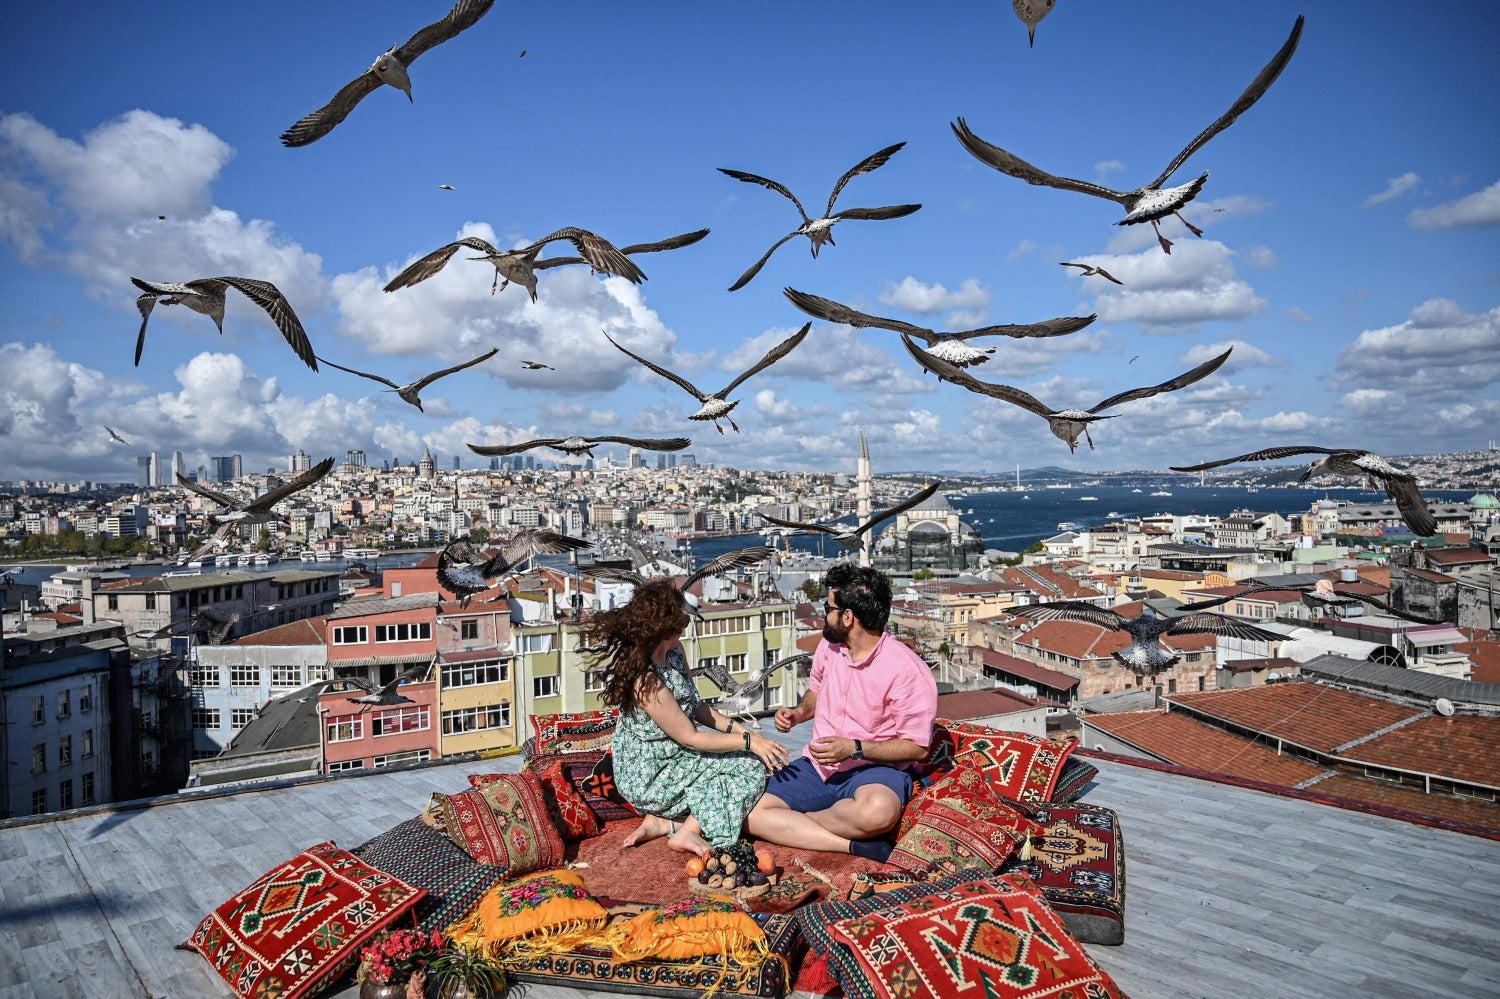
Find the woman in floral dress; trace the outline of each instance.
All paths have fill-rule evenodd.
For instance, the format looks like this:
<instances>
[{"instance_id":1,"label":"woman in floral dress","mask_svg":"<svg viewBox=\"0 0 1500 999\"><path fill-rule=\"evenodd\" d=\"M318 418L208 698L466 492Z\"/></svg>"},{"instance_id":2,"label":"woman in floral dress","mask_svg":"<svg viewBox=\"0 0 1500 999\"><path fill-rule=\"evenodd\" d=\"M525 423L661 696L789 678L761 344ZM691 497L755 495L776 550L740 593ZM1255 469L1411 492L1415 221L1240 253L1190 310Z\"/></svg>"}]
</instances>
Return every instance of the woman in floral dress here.
<instances>
[{"instance_id":1,"label":"woman in floral dress","mask_svg":"<svg viewBox=\"0 0 1500 999\"><path fill-rule=\"evenodd\" d=\"M768 772L786 766L789 756L784 746L717 712L699 698L678 643L690 620L682 593L669 579L657 579L638 586L628 604L595 614L584 627L583 642L591 667L603 671L603 703L621 710L613 737L614 779L618 791L646 816L625 845L634 845L665 834L671 847L700 855L733 845L742 835L745 818L765 790Z\"/></svg>"}]
</instances>

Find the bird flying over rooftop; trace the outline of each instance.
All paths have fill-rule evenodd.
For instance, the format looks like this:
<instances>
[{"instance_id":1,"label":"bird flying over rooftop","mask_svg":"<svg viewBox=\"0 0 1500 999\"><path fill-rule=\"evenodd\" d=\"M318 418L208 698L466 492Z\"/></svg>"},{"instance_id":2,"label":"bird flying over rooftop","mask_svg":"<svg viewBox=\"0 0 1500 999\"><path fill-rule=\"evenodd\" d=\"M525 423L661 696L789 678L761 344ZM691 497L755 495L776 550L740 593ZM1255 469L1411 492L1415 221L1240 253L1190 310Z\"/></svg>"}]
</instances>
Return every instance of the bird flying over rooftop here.
<instances>
[{"instance_id":1,"label":"bird flying over rooftop","mask_svg":"<svg viewBox=\"0 0 1500 999\"><path fill-rule=\"evenodd\" d=\"M520 531L498 546L478 545L463 538L450 542L439 554L437 577L440 584L458 596L461 602L466 605L470 597L493 586L492 580L519 566L536 554L563 554L592 546L588 541L545 529L538 528Z\"/></svg>"},{"instance_id":2,"label":"bird flying over rooftop","mask_svg":"<svg viewBox=\"0 0 1500 999\"><path fill-rule=\"evenodd\" d=\"M847 548L859 548L862 542L860 536L879 523L914 507L934 495L941 486L941 482L933 482L906 499L887 509L878 511L864 522L853 526L835 524L829 525L792 521L761 513L763 519L779 526L830 535Z\"/></svg>"},{"instance_id":3,"label":"bird flying over rooftop","mask_svg":"<svg viewBox=\"0 0 1500 999\"><path fill-rule=\"evenodd\" d=\"M196 312L210 316L221 334L226 305L227 288L238 290L267 313L299 358L312 370L317 371L317 361L303 326L285 297L276 286L268 282L244 277L223 276L188 281L180 284L150 282L131 276L131 282L144 292L136 300L142 319L135 350L135 366L140 365L148 321L155 305L183 305Z\"/></svg>"},{"instance_id":4,"label":"bird flying over rooftop","mask_svg":"<svg viewBox=\"0 0 1500 999\"><path fill-rule=\"evenodd\" d=\"M588 264L593 271L622 277L634 284L646 280L645 274L620 250L598 235L576 227L565 227L521 248L501 251L480 237L467 236L445 245L412 263L386 285L383 291L390 292L422 282L440 272L458 250L464 247L478 251L483 255L467 259L487 261L495 268L492 295L514 281L527 289L532 301L536 302L536 270L552 265L537 261L541 250L548 243L558 240L567 240L577 248L581 256L572 260Z\"/></svg>"},{"instance_id":5,"label":"bird flying over rooftop","mask_svg":"<svg viewBox=\"0 0 1500 999\"><path fill-rule=\"evenodd\" d=\"M353 675L335 677L330 683L344 683L366 692L363 696L346 698L349 702L374 706L389 706L404 703L413 703L412 699L398 692L398 686L411 682L420 682L420 678L431 668L431 661L417 664L396 677L388 683L381 685L363 676Z\"/></svg>"},{"instance_id":6,"label":"bird flying over rooftop","mask_svg":"<svg viewBox=\"0 0 1500 999\"><path fill-rule=\"evenodd\" d=\"M1284 636L1229 618L1209 613L1195 613L1175 618L1160 617L1148 606L1144 606L1140 617L1128 618L1113 610L1100 608L1081 600L1069 600L1010 608L1009 613L1038 622L1061 620L1080 622L1129 635L1130 645L1110 655L1138 675L1155 675L1174 665L1181 657L1159 646L1159 639L1167 635L1205 634L1269 642L1283 640Z\"/></svg>"},{"instance_id":7,"label":"bird flying over rooftop","mask_svg":"<svg viewBox=\"0 0 1500 999\"><path fill-rule=\"evenodd\" d=\"M729 717L738 717L746 724L758 729L761 725L751 712L763 703L763 692L768 681L777 671L811 659L811 653L803 652L765 664L751 671L744 681L735 681L726 665L717 657L710 658L705 665L691 670L693 677L705 676L723 692L714 702L715 709Z\"/></svg>"},{"instance_id":8,"label":"bird flying over rooftop","mask_svg":"<svg viewBox=\"0 0 1500 999\"><path fill-rule=\"evenodd\" d=\"M242 500L191 481L179 473L176 477L178 483L193 492L203 496L223 508L223 512L211 514L209 519L219 527L214 535L194 553L190 560L195 560L217 547L221 547L241 525L272 522L284 519L272 511L276 504L325 477L334 467L334 457L328 457L290 481L271 489L249 500Z\"/></svg>"},{"instance_id":9,"label":"bird flying over rooftop","mask_svg":"<svg viewBox=\"0 0 1500 999\"><path fill-rule=\"evenodd\" d=\"M1336 604L1354 601L1373 607L1389 615L1422 624L1441 624L1443 619L1435 619L1397 608L1373 595L1338 590L1331 580L1321 580L1316 584L1287 584L1277 585L1250 579L1236 584L1236 592L1228 595L1185 603L1179 608L1184 612L1197 612L1220 606L1230 601L1271 592L1299 593L1321 604Z\"/></svg>"},{"instance_id":10,"label":"bird flying over rooftop","mask_svg":"<svg viewBox=\"0 0 1500 999\"><path fill-rule=\"evenodd\" d=\"M725 574L735 570L751 568L775 557L775 549L766 545L758 545L722 554L712 559L695 569L686 576L677 588L685 593L695 583L702 579ZM647 582L647 577L633 569L626 569L609 566L596 566L588 570L589 574L599 578L628 583L639 586ZM688 600L689 609L697 614L697 605Z\"/></svg>"},{"instance_id":11,"label":"bird flying over rooftop","mask_svg":"<svg viewBox=\"0 0 1500 999\"><path fill-rule=\"evenodd\" d=\"M486 361L498 353L498 348L493 348L488 352L470 360L432 373L405 385L400 386L385 377L346 367L324 359L319 359L324 363L337 369L385 384L402 399L415 407L420 411L424 411L419 393L434 381L451 374Z\"/></svg>"}]
</instances>

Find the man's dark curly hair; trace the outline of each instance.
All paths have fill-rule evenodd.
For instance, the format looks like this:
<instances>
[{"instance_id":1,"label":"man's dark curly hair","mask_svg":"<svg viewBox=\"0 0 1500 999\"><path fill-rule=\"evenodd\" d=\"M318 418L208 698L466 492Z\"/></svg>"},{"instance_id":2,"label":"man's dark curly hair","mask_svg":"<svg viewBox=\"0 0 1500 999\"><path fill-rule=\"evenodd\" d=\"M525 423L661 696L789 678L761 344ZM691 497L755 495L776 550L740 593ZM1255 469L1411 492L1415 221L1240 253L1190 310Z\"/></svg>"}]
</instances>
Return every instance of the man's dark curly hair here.
<instances>
[{"instance_id":1,"label":"man's dark curly hair","mask_svg":"<svg viewBox=\"0 0 1500 999\"><path fill-rule=\"evenodd\" d=\"M659 643L668 638L681 635L690 621L683 595L671 579L657 578L638 586L627 603L612 610L598 612L587 620L580 635L580 648L590 668L603 671L602 701L608 706L619 708L623 712L633 710L643 681L653 675L650 656Z\"/></svg>"},{"instance_id":2,"label":"man's dark curly hair","mask_svg":"<svg viewBox=\"0 0 1500 999\"><path fill-rule=\"evenodd\" d=\"M876 569L845 562L834 566L824 575L825 592L838 589L837 603L842 607L849 608L866 631L877 635L884 631L888 618L892 600L892 593L888 579Z\"/></svg>"}]
</instances>

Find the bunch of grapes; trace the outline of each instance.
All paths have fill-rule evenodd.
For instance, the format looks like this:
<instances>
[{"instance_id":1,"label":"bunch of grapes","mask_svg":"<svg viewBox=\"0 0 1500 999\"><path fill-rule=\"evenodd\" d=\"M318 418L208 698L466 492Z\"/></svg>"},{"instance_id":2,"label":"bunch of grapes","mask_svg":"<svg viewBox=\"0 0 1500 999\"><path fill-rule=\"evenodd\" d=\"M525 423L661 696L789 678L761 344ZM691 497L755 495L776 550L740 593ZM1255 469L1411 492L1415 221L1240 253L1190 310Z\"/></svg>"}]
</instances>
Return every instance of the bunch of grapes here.
<instances>
[{"instance_id":1,"label":"bunch of grapes","mask_svg":"<svg viewBox=\"0 0 1500 999\"><path fill-rule=\"evenodd\" d=\"M703 868L696 873L697 882L707 887L729 891L741 888L765 885L769 877L759 868L759 860L753 845L749 841L739 840L730 847L714 851L703 862Z\"/></svg>"}]
</instances>

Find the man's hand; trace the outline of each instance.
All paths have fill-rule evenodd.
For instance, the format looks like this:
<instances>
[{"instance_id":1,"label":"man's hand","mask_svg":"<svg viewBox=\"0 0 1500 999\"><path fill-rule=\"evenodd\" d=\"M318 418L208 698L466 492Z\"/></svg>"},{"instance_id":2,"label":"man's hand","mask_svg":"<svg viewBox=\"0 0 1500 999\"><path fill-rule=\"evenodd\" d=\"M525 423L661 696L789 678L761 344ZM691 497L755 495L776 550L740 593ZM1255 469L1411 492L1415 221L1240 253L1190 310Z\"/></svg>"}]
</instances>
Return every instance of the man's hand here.
<instances>
[{"instance_id":1,"label":"man's hand","mask_svg":"<svg viewBox=\"0 0 1500 999\"><path fill-rule=\"evenodd\" d=\"M785 733L805 720L795 708L782 707L777 709L774 716L774 725L779 732Z\"/></svg>"},{"instance_id":2,"label":"man's hand","mask_svg":"<svg viewBox=\"0 0 1500 999\"><path fill-rule=\"evenodd\" d=\"M834 736L813 740L809 745L809 751L813 760L824 766L833 766L852 757L854 750L854 741L847 738Z\"/></svg>"}]
</instances>

